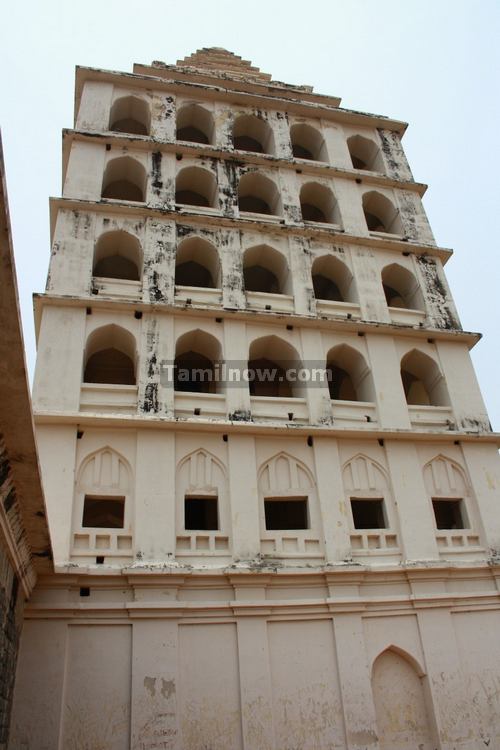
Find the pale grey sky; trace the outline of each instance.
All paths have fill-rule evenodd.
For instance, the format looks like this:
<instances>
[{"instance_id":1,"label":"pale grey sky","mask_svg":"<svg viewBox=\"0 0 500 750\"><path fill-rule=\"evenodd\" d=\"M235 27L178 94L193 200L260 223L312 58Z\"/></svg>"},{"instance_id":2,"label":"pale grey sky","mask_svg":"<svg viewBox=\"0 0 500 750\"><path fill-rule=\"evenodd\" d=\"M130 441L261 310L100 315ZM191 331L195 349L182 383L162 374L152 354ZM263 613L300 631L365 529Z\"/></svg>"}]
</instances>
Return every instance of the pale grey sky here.
<instances>
[{"instance_id":1,"label":"pale grey sky","mask_svg":"<svg viewBox=\"0 0 500 750\"><path fill-rule=\"evenodd\" d=\"M61 129L73 125L74 66L78 64L131 72L133 63L160 60L171 63L202 46L222 46L238 54L284 82L313 85L316 91L341 96L345 107L393 116L411 123L403 142L416 180L430 184L424 203L438 243L456 252L445 268L465 328L485 334L472 355L494 428L500 431L499 358L500 263L496 227L500 197L495 169L499 162L500 106L498 83L500 52L500 2L494 0L276 0L163 2L119 0L88 0L84 3L30 0L4 6L0 35L1 96L0 112L27 356L32 369L35 354L31 294L44 288L49 256L48 196L61 193Z\"/></svg>"}]
</instances>

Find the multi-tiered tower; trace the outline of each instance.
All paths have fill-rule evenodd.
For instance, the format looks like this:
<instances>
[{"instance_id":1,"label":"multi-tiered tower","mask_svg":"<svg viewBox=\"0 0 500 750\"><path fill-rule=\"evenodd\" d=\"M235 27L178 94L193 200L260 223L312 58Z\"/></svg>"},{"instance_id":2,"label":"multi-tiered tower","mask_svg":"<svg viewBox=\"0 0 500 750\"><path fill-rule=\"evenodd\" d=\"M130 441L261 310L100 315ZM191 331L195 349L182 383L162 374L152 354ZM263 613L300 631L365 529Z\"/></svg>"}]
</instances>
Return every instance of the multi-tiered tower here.
<instances>
[{"instance_id":1,"label":"multi-tiered tower","mask_svg":"<svg viewBox=\"0 0 500 750\"><path fill-rule=\"evenodd\" d=\"M12 747L218 749L361 748L475 748L500 744L498 639L500 519L497 438L491 431L468 353L479 337L462 331L442 268L451 252L436 245L420 199L426 187L414 181L401 145L404 123L340 108L340 99L278 82L225 50L205 48L175 65L135 66L133 74L78 68L75 130L64 131L63 198L51 200L52 252L46 293L36 297L38 352L34 399L42 469L57 575L41 583L27 613L17 684ZM222 362L239 372L275 369L271 380L235 383L221 377L196 378L191 368L223 374ZM331 380L315 380L318 368L331 372Z\"/></svg>"}]
</instances>

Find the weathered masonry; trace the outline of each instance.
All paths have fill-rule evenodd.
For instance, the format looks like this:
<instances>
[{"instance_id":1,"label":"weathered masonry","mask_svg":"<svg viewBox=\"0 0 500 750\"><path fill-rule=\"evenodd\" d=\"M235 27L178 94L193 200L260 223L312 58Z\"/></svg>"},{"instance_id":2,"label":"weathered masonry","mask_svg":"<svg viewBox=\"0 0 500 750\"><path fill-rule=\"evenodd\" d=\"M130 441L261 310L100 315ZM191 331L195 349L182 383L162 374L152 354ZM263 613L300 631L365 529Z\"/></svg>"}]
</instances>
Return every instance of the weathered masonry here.
<instances>
[{"instance_id":1,"label":"weathered masonry","mask_svg":"<svg viewBox=\"0 0 500 750\"><path fill-rule=\"evenodd\" d=\"M0 347L0 750L7 749L14 683L24 605L34 588L38 574L48 574L52 571L49 535L37 458L29 391L26 372L12 243L2 145L0 136L0 320L1 326Z\"/></svg>"},{"instance_id":2,"label":"weathered masonry","mask_svg":"<svg viewBox=\"0 0 500 750\"><path fill-rule=\"evenodd\" d=\"M469 750L500 747L500 591L500 516L498 436L492 433L468 352L479 336L462 330L442 267L452 252L436 245L421 199L426 187L414 181L401 144L405 123L340 108L340 99L279 82L224 49L203 49L175 65L135 65L133 74L78 68L74 130L63 131L63 197L51 199L52 251L46 291L35 298L38 348L33 407L57 574L40 579L25 613L11 731L11 750L88 748L178 750L435 750Z\"/></svg>"}]
</instances>

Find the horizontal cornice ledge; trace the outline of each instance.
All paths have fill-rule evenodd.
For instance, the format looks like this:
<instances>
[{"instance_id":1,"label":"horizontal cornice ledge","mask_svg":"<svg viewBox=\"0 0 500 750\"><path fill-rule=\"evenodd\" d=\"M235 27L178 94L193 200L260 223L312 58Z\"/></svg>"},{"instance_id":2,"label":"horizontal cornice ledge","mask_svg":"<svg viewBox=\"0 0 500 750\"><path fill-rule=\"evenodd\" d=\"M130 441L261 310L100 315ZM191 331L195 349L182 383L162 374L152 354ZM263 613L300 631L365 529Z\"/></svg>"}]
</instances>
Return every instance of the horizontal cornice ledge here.
<instances>
[{"instance_id":1,"label":"horizontal cornice ledge","mask_svg":"<svg viewBox=\"0 0 500 750\"><path fill-rule=\"evenodd\" d=\"M65 175L69 158L70 145L74 142L93 142L97 139L112 143L119 148L127 148L132 146L138 151L159 151L163 153L181 153L187 156L212 158L252 166L262 166L268 168L283 168L294 172L298 170L305 175L313 175L317 177L337 177L353 181L361 180L362 184L394 188L416 192L420 196L424 195L428 186L423 183L395 178L381 173L363 170L344 168L326 163L300 159L286 159L270 155L224 149L215 146L174 141L160 141L147 136L129 135L112 131L95 131L63 129L63 176Z\"/></svg>"},{"instance_id":2,"label":"horizontal cornice ledge","mask_svg":"<svg viewBox=\"0 0 500 750\"><path fill-rule=\"evenodd\" d=\"M236 600L156 601L100 602L79 604L60 602L30 603L24 611L27 619L48 618L64 619L69 618L108 618L112 620L117 618L140 619L166 618L187 621L191 619L225 619L238 617L263 617L274 619L294 617L311 618L343 614L362 613L369 617L385 616L388 612L405 614L411 611L428 609L467 610L500 609L500 592L465 592L414 595L370 596L287 600Z\"/></svg>"},{"instance_id":3,"label":"horizontal cornice ledge","mask_svg":"<svg viewBox=\"0 0 500 750\"><path fill-rule=\"evenodd\" d=\"M172 93L191 94L195 93L197 98L232 102L235 106L268 107L273 110L292 112L299 115L317 117L368 127L370 126L390 130L403 135L408 127L406 122L372 113L366 113L339 107L340 98L306 91L302 88L296 88L251 82L214 76L189 74L175 67L155 68L148 66L136 66L134 73L114 71L80 66L76 66L75 77L75 113L78 113L83 86L86 81L102 81L150 90L167 91ZM169 73L168 77L159 75L160 71Z\"/></svg>"},{"instance_id":4,"label":"horizontal cornice ledge","mask_svg":"<svg viewBox=\"0 0 500 750\"><path fill-rule=\"evenodd\" d=\"M414 428L406 430L374 428L342 428L313 424L298 424L287 422L275 423L232 421L221 419L205 419L201 417L189 419L139 414L127 415L80 412L60 412L36 410L34 416L36 425L49 424L67 424L82 427L127 427L133 429L146 429L194 432L200 433L207 432L254 435L279 436L282 440L286 437L309 436L321 438L378 440L376 439L447 443L456 441L490 443L500 447L500 433L488 432L468 432L456 430L419 430Z\"/></svg>"},{"instance_id":5,"label":"horizontal cornice ledge","mask_svg":"<svg viewBox=\"0 0 500 750\"><path fill-rule=\"evenodd\" d=\"M96 310L117 312L122 311L136 311L182 317L196 317L217 318L246 321L253 323L257 322L264 327L290 324L298 327L355 333L377 333L381 335L421 339L433 338L437 340L450 340L465 343L470 350L481 340L481 333L464 331L460 329L448 329L414 326L376 321L355 320L344 317L329 317L318 315L303 315L295 313L246 308L236 308L191 304L146 303L138 300L107 297L103 294L78 296L36 292L33 296L35 312L35 327L37 339L43 307L91 307Z\"/></svg>"},{"instance_id":6,"label":"horizontal cornice ledge","mask_svg":"<svg viewBox=\"0 0 500 750\"><path fill-rule=\"evenodd\" d=\"M50 197L50 221L51 243L53 240L58 210L79 211L89 211L119 215L161 218L194 226L213 226L218 229L223 227L241 230L250 229L278 235L304 236L317 241L334 242L341 245L351 244L369 247L374 250L382 249L400 253L408 253L439 258L444 265L453 253L451 249L423 243L412 240L393 239L370 235L355 235L334 227L330 229L325 226L315 227L313 223L287 224L279 217L272 217L268 220L242 217L229 217L218 212L206 213L170 207L156 207L134 202L123 202L109 199L93 200L65 197Z\"/></svg>"}]
</instances>

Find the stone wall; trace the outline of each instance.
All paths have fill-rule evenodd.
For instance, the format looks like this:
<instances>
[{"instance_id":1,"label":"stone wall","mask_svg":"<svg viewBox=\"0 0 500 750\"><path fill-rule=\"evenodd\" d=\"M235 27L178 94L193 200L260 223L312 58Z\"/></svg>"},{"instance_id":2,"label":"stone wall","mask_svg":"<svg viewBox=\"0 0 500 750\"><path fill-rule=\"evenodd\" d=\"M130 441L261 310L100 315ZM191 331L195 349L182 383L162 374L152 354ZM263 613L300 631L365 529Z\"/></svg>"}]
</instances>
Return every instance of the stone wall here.
<instances>
[{"instance_id":1,"label":"stone wall","mask_svg":"<svg viewBox=\"0 0 500 750\"><path fill-rule=\"evenodd\" d=\"M19 588L18 579L4 547L0 545L0 663L2 667L0 671L0 750L4 750L7 746L13 689L23 612L23 598L19 594Z\"/></svg>"}]
</instances>

